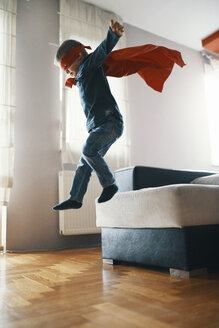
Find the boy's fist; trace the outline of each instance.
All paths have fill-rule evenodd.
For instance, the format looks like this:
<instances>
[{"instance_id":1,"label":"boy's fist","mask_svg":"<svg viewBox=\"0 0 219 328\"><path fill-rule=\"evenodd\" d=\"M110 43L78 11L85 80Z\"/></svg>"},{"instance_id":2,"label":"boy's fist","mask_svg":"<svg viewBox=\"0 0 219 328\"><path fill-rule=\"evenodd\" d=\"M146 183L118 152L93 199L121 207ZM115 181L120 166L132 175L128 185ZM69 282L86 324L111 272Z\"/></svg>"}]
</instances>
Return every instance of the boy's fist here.
<instances>
[{"instance_id":1,"label":"boy's fist","mask_svg":"<svg viewBox=\"0 0 219 328\"><path fill-rule=\"evenodd\" d=\"M124 31L124 27L119 23L117 21L115 22L112 20L111 19L110 26L113 32L115 32L118 36L122 36L122 35Z\"/></svg>"}]
</instances>

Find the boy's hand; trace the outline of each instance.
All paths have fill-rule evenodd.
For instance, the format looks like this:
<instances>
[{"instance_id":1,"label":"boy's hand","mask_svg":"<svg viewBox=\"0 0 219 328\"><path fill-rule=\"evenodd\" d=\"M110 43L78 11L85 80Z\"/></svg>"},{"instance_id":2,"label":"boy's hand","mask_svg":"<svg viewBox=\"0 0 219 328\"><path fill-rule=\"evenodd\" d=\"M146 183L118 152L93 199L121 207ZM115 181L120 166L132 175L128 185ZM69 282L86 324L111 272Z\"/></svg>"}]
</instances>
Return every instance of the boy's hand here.
<instances>
[{"instance_id":1,"label":"boy's hand","mask_svg":"<svg viewBox=\"0 0 219 328\"><path fill-rule=\"evenodd\" d=\"M122 36L124 31L124 27L119 23L117 21L115 22L112 20L111 19L110 26L113 32L117 34L118 36Z\"/></svg>"}]
</instances>

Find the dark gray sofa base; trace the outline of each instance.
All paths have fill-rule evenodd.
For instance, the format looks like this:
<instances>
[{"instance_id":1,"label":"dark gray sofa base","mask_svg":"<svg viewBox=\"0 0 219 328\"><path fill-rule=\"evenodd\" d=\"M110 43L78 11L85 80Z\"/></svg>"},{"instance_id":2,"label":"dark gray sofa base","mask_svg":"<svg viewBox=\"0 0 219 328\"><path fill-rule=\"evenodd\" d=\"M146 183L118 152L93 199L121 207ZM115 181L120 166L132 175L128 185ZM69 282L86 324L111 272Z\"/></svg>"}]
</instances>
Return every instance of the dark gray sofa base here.
<instances>
[{"instance_id":1,"label":"dark gray sofa base","mask_svg":"<svg viewBox=\"0 0 219 328\"><path fill-rule=\"evenodd\" d=\"M180 228L144 228L139 229L121 228L101 228L102 248L102 259L111 259L115 261L121 261L152 266L190 271L202 268L219 268L219 225L208 225L204 226L196 226Z\"/></svg>"}]
</instances>

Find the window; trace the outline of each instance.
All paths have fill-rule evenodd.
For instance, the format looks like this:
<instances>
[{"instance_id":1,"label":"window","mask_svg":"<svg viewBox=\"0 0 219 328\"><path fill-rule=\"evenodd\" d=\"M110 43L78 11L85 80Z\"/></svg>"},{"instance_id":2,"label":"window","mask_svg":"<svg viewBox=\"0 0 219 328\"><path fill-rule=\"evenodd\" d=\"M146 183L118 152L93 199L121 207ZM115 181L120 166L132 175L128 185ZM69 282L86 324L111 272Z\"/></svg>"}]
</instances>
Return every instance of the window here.
<instances>
[{"instance_id":1,"label":"window","mask_svg":"<svg viewBox=\"0 0 219 328\"><path fill-rule=\"evenodd\" d=\"M14 152L14 122L15 100L15 72L16 40L16 16L17 0L9 0L7 1L0 1L0 208L1 212L0 219L0 249L4 243L5 245L6 227L5 223L6 217L6 205L8 205L10 190L13 184Z\"/></svg>"},{"instance_id":2,"label":"window","mask_svg":"<svg viewBox=\"0 0 219 328\"><path fill-rule=\"evenodd\" d=\"M60 3L60 43L67 39L75 39L88 46L92 46L92 52L105 38L108 30L110 19L118 20L121 22L120 18L114 14L105 11L92 5L79 1L68 2L61 0ZM71 89L64 87L62 94L62 163L77 163L81 153L82 146L86 140L87 134L84 114L81 105L78 93L77 87L73 86ZM129 145L127 116L127 104L126 83L125 79L112 78L108 78L112 92L118 104L124 119L125 125L125 130L122 137L115 143L106 155L106 159L112 170L129 165ZM118 47L125 47L125 36L119 40ZM66 73L62 73L62 87L67 77Z\"/></svg>"}]
</instances>

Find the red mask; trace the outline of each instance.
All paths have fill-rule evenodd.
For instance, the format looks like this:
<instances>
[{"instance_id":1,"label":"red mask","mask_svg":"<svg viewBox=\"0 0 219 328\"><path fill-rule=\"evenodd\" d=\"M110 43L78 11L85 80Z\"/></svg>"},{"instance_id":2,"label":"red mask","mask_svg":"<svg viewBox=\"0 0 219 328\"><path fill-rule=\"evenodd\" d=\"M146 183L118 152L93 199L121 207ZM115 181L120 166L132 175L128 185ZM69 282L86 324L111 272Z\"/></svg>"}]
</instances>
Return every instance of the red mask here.
<instances>
[{"instance_id":1,"label":"red mask","mask_svg":"<svg viewBox=\"0 0 219 328\"><path fill-rule=\"evenodd\" d=\"M91 49L91 47L89 46L85 46L81 45L73 48L65 55L63 57L61 61L61 66L64 71L66 71L72 64L77 58L78 55L83 49L88 48L86 49Z\"/></svg>"}]
</instances>

